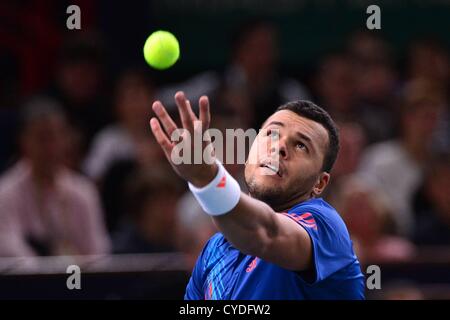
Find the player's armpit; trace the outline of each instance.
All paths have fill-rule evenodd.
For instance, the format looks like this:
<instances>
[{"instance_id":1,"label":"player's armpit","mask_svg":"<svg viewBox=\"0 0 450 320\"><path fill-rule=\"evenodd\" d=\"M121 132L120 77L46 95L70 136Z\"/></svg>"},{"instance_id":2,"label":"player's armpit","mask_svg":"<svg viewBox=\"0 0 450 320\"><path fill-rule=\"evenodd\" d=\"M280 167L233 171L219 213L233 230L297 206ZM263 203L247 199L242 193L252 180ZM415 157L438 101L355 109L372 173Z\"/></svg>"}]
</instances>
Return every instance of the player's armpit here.
<instances>
[{"instance_id":1,"label":"player's armpit","mask_svg":"<svg viewBox=\"0 0 450 320\"><path fill-rule=\"evenodd\" d=\"M269 239L267 244L263 247L263 251L260 257L265 260L273 263L288 270L299 271L304 271L310 269L312 266L312 244L310 236L304 228L290 218L281 213L274 213L274 217L275 231Z\"/></svg>"}]
</instances>

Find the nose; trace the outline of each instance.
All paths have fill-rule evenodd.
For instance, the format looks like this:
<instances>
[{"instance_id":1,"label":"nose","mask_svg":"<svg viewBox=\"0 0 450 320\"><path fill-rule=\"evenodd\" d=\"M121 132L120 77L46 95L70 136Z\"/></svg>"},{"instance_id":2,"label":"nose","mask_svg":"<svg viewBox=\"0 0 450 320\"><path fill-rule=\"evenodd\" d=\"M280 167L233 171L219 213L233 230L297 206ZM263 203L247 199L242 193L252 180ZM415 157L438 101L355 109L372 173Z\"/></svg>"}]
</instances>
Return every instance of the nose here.
<instances>
[{"instance_id":1,"label":"nose","mask_svg":"<svg viewBox=\"0 0 450 320\"><path fill-rule=\"evenodd\" d=\"M288 157L288 151L285 139L281 138L271 142L270 153L273 157L278 150L278 153L281 159L286 160Z\"/></svg>"},{"instance_id":2,"label":"nose","mask_svg":"<svg viewBox=\"0 0 450 320\"><path fill-rule=\"evenodd\" d=\"M282 159L286 160L287 156L288 156L287 149L284 144L281 147L280 145L280 149L279 153Z\"/></svg>"},{"instance_id":3,"label":"nose","mask_svg":"<svg viewBox=\"0 0 450 320\"><path fill-rule=\"evenodd\" d=\"M288 157L288 149L286 143L287 142L283 139L284 140L280 140L279 147L279 151L280 157L284 160L286 160Z\"/></svg>"}]
</instances>

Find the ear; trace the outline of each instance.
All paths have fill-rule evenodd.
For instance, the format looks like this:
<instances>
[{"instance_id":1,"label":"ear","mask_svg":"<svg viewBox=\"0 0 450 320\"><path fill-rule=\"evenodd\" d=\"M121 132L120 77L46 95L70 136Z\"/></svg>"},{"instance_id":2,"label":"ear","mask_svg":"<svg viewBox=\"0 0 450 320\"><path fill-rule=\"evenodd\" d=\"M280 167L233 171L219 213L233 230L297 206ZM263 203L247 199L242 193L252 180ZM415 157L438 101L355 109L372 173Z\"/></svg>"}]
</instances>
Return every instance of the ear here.
<instances>
[{"instance_id":1,"label":"ear","mask_svg":"<svg viewBox=\"0 0 450 320\"><path fill-rule=\"evenodd\" d=\"M322 172L319 176L317 181L312 190L312 193L314 197L320 196L320 195L324 190L328 184L330 180L330 174L326 172Z\"/></svg>"}]
</instances>

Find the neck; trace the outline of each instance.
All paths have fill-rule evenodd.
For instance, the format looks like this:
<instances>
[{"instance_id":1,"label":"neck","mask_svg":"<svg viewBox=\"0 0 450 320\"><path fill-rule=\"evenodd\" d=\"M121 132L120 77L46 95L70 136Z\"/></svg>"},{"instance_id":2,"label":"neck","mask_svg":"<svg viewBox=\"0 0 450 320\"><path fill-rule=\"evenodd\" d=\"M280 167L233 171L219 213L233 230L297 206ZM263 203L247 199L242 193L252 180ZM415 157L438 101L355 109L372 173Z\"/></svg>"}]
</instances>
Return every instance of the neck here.
<instances>
[{"instance_id":1,"label":"neck","mask_svg":"<svg viewBox=\"0 0 450 320\"><path fill-rule=\"evenodd\" d=\"M426 155L427 155L426 144L419 139L411 138L406 137L403 141L403 144L408 153L412 156L413 159L420 163L424 162Z\"/></svg>"},{"instance_id":2,"label":"neck","mask_svg":"<svg viewBox=\"0 0 450 320\"><path fill-rule=\"evenodd\" d=\"M50 187L54 185L56 178L56 172L53 170L43 170L32 166L32 176L35 183L40 187Z\"/></svg>"},{"instance_id":3,"label":"neck","mask_svg":"<svg viewBox=\"0 0 450 320\"><path fill-rule=\"evenodd\" d=\"M303 194L295 196L295 198L291 199L284 203L279 205L275 205L271 207L278 212L283 212L287 211L297 204L307 201L314 198L315 197L308 192L303 193Z\"/></svg>"}]
</instances>

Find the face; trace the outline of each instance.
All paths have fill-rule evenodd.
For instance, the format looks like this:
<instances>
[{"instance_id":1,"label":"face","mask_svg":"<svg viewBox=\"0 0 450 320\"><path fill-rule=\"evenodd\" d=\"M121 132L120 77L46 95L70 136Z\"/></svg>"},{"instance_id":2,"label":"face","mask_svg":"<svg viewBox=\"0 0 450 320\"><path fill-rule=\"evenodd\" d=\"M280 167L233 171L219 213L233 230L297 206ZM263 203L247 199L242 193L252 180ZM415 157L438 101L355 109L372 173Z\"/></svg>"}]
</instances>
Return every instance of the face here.
<instances>
[{"instance_id":1,"label":"face","mask_svg":"<svg viewBox=\"0 0 450 320\"><path fill-rule=\"evenodd\" d=\"M450 75L450 59L445 50L424 44L417 44L411 51L410 61L409 66L410 72L414 77L421 78L421 77L431 79L438 82L446 82Z\"/></svg>"},{"instance_id":2,"label":"face","mask_svg":"<svg viewBox=\"0 0 450 320\"><path fill-rule=\"evenodd\" d=\"M339 127L340 151L335 163L333 167L333 175L335 178L350 174L356 171L365 145L365 135L363 130L358 124L354 123L342 123Z\"/></svg>"},{"instance_id":3,"label":"face","mask_svg":"<svg viewBox=\"0 0 450 320\"><path fill-rule=\"evenodd\" d=\"M361 69L361 74L358 78L357 88L357 92L362 96L367 99L371 101L379 101L380 97L384 97L389 96L391 92L392 92L396 82L396 76L394 72L388 65L382 64L373 64L375 65L365 66Z\"/></svg>"},{"instance_id":4,"label":"face","mask_svg":"<svg viewBox=\"0 0 450 320\"><path fill-rule=\"evenodd\" d=\"M60 71L59 78L60 85L67 95L72 99L76 101L87 101L94 97L98 92L101 82L101 74L99 66L91 62L79 62L75 63L70 63L62 66Z\"/></svg>"},{"instance_id":5,"label":"face","mask_svg":"<svg viewBox=\"0 0 450 320\"><path fill-rule=\"evenodd\" d=\"M149 112L148 102L154 100L154 98L150 88L145 85L140 79L132 76L127 76L129 77L124 79L118 89L117 99L116 101L118 114L121 121L129 128L139 129L142 128L146 130L147 120L150 115Z\"/></svg>"},{"instance_id":6,"label":"face","mask_svg":"<svg viewBox=\"0 0 450 320\"><path fill-rule=\"evenodd\" d=\"M295 113L287 110L283 110L275 113L267 120L251 148L245 170L245 178L249 191L252 196L269 204L275 209L284 210L301 201L320 195L329 181L329 174L321 171L328 144L328 133L322 125L309 119L301 117ZM266 162L276 156L273 150L278 151L279 156L278 171ZM271 133L278 132L279 137L277 150L271 144Z\"/></svg>"},{"instance_id":7,"label":"face","mask_svg":"<svg viewBox=\"0 0 450 320\"><path fill-rule=\"evenodd\" d=\"M36 170L50 174L57 168L63 164L68 148L68 139L67 137L69 133L66 123L63 117L55 114L56 115L50 115L42 119L37 120L30 124L24 133L22 138L24 154L32 163Z\"/></svg>"},{"instance_id":8,"label":"face","mask_svg":"<svg viewBox=\"0 0 450 320\"><path fill-rule=\"evenodd\" d=\"M419 141L428 141L431 137L435 130L438 123L440 114L442 109L441 106L433 103L424 103L404 115L403 120L404 130L404 134Z\"/></svg>"},{"instance_id":9,"label":"face","mask_svg":"<svg viewBox=\"0 0 450 320\"><path fill-rule=\"evenodd\" d=\"M340 112L344 112L354 104L355 81L352 66L345 58L333 57L324 62L321 73L320 74L317 88L322 98L326 103L328 105Z\"/></svg>"},{"instance_id":10,"label":"face","mask_svg":"<svg viewBox=\"0 0 450 320\"><path fill-rule=\"evenodd\" d=\"M342 213L351 235L358 239L363 243L373 243L379 238L381 233L382 233L384 221L379 208L374 203L369 192L360 190L357 186L355 189L350 191L343 196L342 207L340 208Z\"/></svg>"},{"instance_id":11,"label":"face","mask_svg":"<svg viewBox=\"0 0 450 320\"><path fill-rule=\"evenodd\" d=\"M256 74L266 74L272 69L276 59L277 54L276 37L275 31L269 26L262 26L251 31L240 45L240 48L238 52L239 59L249 73Z\"/></svg>"}]
</instances>

